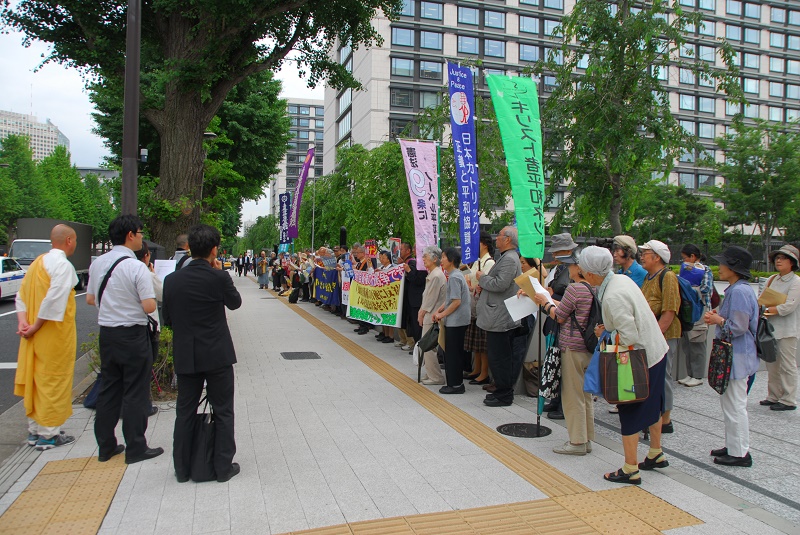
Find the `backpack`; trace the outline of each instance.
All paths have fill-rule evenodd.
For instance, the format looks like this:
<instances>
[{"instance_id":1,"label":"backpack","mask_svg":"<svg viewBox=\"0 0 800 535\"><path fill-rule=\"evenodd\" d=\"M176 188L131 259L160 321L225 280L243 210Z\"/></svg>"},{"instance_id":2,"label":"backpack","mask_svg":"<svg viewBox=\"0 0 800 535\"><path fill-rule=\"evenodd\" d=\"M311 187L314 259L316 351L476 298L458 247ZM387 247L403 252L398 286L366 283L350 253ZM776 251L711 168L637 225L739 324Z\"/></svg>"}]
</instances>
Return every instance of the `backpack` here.
<instances>
[{"instance_id":1,"label":"backpack","mask_svg":"<svg viewBox=\"0 0 800 535\"><path fill-rule=\"evenodd\" d=\"M594 325L603 324L601 306L591 286L587 282L582 282L589 290L592 296L592 301L588 318L587 327L585 330L581 328L578 322L574 311L569 315L574 326L580 333L583 339L588 352L593 353L598 345L598 338L595 334L594 329Z\"/></svg>"},{"instance_id":2,"label":"backpack","mask_svg":"<svg viewBox=\"0 0 800 535\"><path fill-rule=\"evenodd\" d=\"M696 323L702 318L704 307L698 291L688 280L676 276L679 284L680 296L680 304L677 316L680 322L682 333L691 331ZM660 288L663 293L663 280L666 274L668 268L665 268L660 275L659 282Z\"/></svg>"}]
</instances>

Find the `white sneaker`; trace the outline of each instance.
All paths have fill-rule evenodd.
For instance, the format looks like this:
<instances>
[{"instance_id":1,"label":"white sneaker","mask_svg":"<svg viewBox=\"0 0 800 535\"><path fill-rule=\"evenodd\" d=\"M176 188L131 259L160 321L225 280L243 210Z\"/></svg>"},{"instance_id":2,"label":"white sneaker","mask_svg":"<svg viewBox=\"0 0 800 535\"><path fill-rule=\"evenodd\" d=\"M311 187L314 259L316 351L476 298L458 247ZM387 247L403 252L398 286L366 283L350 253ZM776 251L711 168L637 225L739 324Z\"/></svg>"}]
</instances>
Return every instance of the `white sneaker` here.
<instances>
[{"instance_id":1,"label":"white sneaker","mask_svg":"<svg viewBox=\"0 0 800 535\"><path fill-rule=\"evenodd\" d=\"M685 385L688 380L689 382L692 378L691 376L687 376L683 378L678 380L677 382L680 384Z\"/></svg>"},{"instance_id":2,"label":"white sneaker","mask_svg":"<svg viewBox=\"0 0 800 535\"><path fill-rule=\"evenodd\" d=\"M572 444L568 441L561 446L554 447L552 451L558 454L572 455L576 455L581 456L586 455L587 451L586 444L576 445Z\"/></svg>"},{"instance_id":3,"label":"white sneaker","mask_svg":"<svg viewBox=\"0 0 800 535\"><path fill-rule=\"evenodd\" d=\"M591 441L587 441L586 444L586 451L587 453L591 453L592 451L592 445Z\"/></svg>"},{"instance_id":4,"label":"white sneaker","mask_svg":"<svg viewBox=\"0 0 800 535\"><path fill-rule=\"evenodd\" d=\"M401 348L402 350L406 351L410 351L414 348L411 346L407 345L403 345Z\"/></svg>"},{"instance_id":5,"label":"white sneaker","mask_svg":"<svg viewBox=\"0 0 800 535\"><path fill-rule=\"evenodd\" d=\"M396 347L401 348L404 346L404 342L398 342L400 341L394 343L395 348Z\"/></svg>"},{"instance_id":6,"label":"white sneaker","mask_svg":"<svg viewBox=\"0 0 800 535\"><path fill-rule=\"evenodd\" d=\"M699 386L703 384L703 380L691 377L690 377L682 384L687 387L692 387Z\"/></svg>"},{"instance_id":7,"label":"white sneaker","mask_svg":"<svg viewBox=\"0 0 800 535\"><path fill-rule=\"evenodd\" d=\"M617 406L614 406L608 409L608 411L609 413L614 414L618 414L619 412L619 410Z\"/></svg>"},{"instance_id":8,"label":"white sneaker","mask_svg":"<svg viewBox=\"0 0 800 535\"><path fill-rule=\"evenodd\" d=\"M444 381L435 381L431 379L423 379L421 384L428 385L445 385Z\"/></svg>"}]
</instances>

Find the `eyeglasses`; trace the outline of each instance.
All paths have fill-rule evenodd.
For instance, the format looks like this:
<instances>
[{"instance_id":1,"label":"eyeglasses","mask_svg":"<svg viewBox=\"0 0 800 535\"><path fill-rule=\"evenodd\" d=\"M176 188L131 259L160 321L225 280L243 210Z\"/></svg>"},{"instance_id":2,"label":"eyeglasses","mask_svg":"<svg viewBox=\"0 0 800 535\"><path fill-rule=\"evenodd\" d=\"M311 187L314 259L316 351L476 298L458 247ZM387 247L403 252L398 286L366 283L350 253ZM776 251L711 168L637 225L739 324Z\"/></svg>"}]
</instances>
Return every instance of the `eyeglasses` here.
<instances>
[{"instance_id":1,"label":"eyeglasses","mask_svg":"<svg viewBox=\"0 0 800 535\"><path fill-rule=\"evenodd\" d=\"M143 235L144 234L143 230L138 230L136 231L132 231L133 234L139 234Z\"/></svg>"},{"instance_id":2,"label":"eyeglasses","mask_svg":"<svg viewBox=\"0 0 800 535\"><path fill-rule=\"evenodd\" d=\"M789 257L782 255L776 255L775 260L789 260Z\"/></svg>"}]
</instances>

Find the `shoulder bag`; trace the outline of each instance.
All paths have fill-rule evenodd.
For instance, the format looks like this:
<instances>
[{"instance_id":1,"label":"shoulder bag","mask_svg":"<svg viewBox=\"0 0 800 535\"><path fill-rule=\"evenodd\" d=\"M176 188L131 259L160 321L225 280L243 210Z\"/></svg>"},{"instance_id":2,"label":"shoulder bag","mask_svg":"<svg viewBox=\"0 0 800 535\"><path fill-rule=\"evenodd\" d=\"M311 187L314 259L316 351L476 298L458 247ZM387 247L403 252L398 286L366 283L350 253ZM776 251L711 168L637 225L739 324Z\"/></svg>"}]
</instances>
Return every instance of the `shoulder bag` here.
<instances>
[{"instance_id":1,"label":"shoulder bag","mask_svg":"<svg viewBox=\"0 0 800 535\"><path fill-rule=\"evenodd\" d=\"M774 327L762 312L759 317L756 336L756 346L758 358L768 363L772 363L776 362L779 353L777 340L774 336ZM770 286L775 277L774 274L767 283L767 287Z\"/></svg>"},{"instance_id":2,"label":"shoulder bag","mask_svg":"<svg viewBox=\"0 0 800 535\"><path fill-rule=\"evenodd\" d=\"M619 344L619 337L617 333L615 345L605 345L600 352L600 373L603 395L607 402L613 404L622 404L642 402L649 396L649 370L647 364L646 353L644 349L634 349L632 345L622 349Z\"/></svg>"}]
</instances>

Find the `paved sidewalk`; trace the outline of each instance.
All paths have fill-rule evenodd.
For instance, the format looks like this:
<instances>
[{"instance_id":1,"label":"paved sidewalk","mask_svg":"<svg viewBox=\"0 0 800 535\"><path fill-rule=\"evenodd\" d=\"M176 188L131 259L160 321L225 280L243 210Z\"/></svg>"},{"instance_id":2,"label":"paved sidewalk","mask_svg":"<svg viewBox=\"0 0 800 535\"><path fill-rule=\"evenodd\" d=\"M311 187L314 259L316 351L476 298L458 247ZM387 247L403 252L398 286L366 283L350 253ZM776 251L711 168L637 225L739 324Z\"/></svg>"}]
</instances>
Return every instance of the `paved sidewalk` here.
<instances>
[{"instance_id":1,"label":"paved sidewalk","mask_svg":"<svg viewBox=\"0 0 800 535\"><path fill-rule=\"evenodd\" d=\"M404 516L405 529L429 518L426 514L459 511L462 520L475 513L494 514L484 527L498 533L557 532L568 527L555 519L513 530L501 528L502 514L514 510L517 520L525 515L502 504L533 502L567 510L581 520L582 533L638 532L629 525L603 528L596 511L586 512L587 504L600 500L608 507L625 506L619 486L603 481L602 474L620 467L622 460L616 417L607 413L604 401L596 404L599 437L592 453L582 458L552 454L552 447L568 439L562 424L542 419L554 432L542 439L507 439L493 430L502 423L533 420L533 399L519 397L512 407L495 409L484 407L481 387L469 387L465 396L440 396L436 387L418 386L410 355L387 344L377 343L371 335L356 336L349 324L309 304L292 305L257 287L251 278L233 278L243 297L243 307L227 314L237 351L236 422L237 456L243 472L228 483L178 484L172 471L171 450L174 410L169 403L149 422L149 444L164 447L167 453L156 459L127 467L99 533L283 533ZM675 434L664 439L671 467L663 472L644 472L641 496L653 497L686 526L668 531L675 534L726 533L800 533L800 485L795 468L800 456L796 413L771 414L756 405L766 387L764 373L749 400L754 468L726 469L713 465L707 451L718 446L723 433L718 396L707 387L676 388ZM96 456L92 412L79 408L64 428L78 438L75 444L43 452L0 500L1 513L24 491L48 461ZM358 524L329 533L390 532L392 523ZM280 352L310 350L322 358L314 360L284 360ZM642 533L658 533L652 526L640 523ZM491 507L471 514L464 509ZM472 525L466 532L487 532Z\"/></svg>"}]
</instances>

